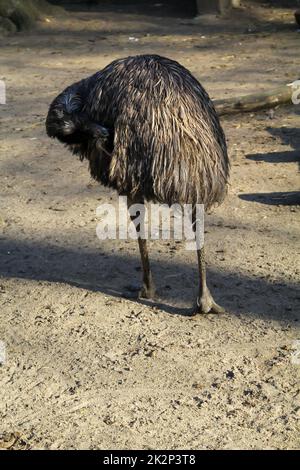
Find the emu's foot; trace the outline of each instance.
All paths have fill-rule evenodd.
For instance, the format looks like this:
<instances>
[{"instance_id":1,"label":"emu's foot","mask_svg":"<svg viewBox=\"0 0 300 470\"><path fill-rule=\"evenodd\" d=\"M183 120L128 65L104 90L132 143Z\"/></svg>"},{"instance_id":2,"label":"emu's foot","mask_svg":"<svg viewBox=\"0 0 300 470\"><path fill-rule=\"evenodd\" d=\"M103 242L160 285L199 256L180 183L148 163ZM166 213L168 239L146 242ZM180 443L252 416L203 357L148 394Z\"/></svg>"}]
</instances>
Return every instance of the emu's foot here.
<instances>
[{"instance_id":1,"label":"emu's foot","mask_svg":"<svg viewBox=\"0 0 300 470\"><path fill-rule=\"evenodd\" d=\"M153 299L155 298L155 289L153 285L150 286L146 286L145 283L141 289L140 289L138 294L138 298Z\"/></svg>"},{"instance_id":2,"label":"emu's foot","mask_svg":"<svg viewBox=\"0 0 300 470\"><path fill-rule=\"evenodd\" d=\"M149 288L144 284L141 289L140 285L135 284L131 284L126 286L126 291L123 295L127 298L134 299L143 299L141 298L148 299L154 299L155 295L155 289L153 285L152 284Z\"/></svg>"},{"instance_id":3,"label":"emu's foot","mask_svg":"<svg viewBox=\"0 0 300 470\"><path fill-rule=\"evenodd\" d=\"M202 296L201 298L197 298L196 306L194 310L194 315L199 314L205 314L212 313L216 314L225 313L225 309L217 304L214 300L208 289Z\"/></svg>"}]
</instances>

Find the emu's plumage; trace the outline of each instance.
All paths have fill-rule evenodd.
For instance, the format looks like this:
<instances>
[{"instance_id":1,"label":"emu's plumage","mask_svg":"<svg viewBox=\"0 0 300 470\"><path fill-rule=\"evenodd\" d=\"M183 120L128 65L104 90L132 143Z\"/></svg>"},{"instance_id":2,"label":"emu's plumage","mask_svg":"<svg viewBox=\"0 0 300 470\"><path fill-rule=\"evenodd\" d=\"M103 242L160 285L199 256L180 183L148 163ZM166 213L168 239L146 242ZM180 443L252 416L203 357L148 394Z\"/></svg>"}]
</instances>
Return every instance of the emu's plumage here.
<instances>
[{"instance_id":1,"label":"emu's plumage","mask_svg":"<svg viewBox=\"0 0 300 470\"><path fill-rule=\"evenodd\" d=\"M204 89L188 70L175 61L155 55L145 55L116 60L96 74L69 87L55 99L50 108L47 120L47 131L50 136L57 137L70 146L71 150L82 158L89 159L91 175L103 184L115 188L118 192L132 197L170 204L177 203L202 203L209 208L212 204L221 202L225 194L229 170L229 165L224 135L212 103ZM105 132L106 128L109 133L109 138Z\"/></svg>"},{"instance_id":2,"label":"emu's plumage","mask_svg":"<svg viewBox=\"0 0 300 470\"><path fill-rule=\"evenodd\" d=\"M204 204L206 208L221 202L226 192L229 168L225 138L213 105L204 89L188 70L175 61L155 55L144 55L116 60L94 75L70 86L55 99L50 107L46 122L47 134L65 143L77 155L88 160L92 176L103 184L116 189L121 194L127 195L129 203L149 201L171 204ZM205 313L223 311L214 301L206 285L204 248L197 250L199 269L199 295L197 301L197 310ZM151 297L154 293L146 243L140 234L143 230L139 224L138 238L143 268L143 285L142 296Z\"/></svg>"}]
</instances>

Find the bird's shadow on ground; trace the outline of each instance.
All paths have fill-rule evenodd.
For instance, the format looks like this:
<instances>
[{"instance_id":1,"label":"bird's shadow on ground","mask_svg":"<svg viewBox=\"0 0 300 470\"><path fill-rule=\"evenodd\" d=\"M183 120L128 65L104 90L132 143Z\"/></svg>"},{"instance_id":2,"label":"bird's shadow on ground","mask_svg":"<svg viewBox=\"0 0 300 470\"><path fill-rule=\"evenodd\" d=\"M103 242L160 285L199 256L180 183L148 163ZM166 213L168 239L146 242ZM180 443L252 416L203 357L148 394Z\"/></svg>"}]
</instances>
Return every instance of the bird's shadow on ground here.
<instances>
[{"instance_id":1,"label":"bird's shadow on ground","mask_svg":"<svg viewBox=\"0 0 300 470\"><path fill-rule=\"evenodd\" d=\"M129 282L138 283L140 276L140 261L138 256L124 256L119 253L100 252L95 249L56 246L33 242L0 239L0 275L6 278L18 278L31 280L64 283L84 289L117 297L127 297L131 295L126 288ZM208 273L208 282L216 300L231 314L239 315L243 314L265 319L281 321L297 321L297 306L300 300L300 290L296 284L276 281L272 282L265 278L252 276L239 272L222 271L211 268ZM147 305L155 305L167 313L187 316L191 314L191 308L197 292L197 273L196 258L194 266L180 261L176 263L176 256L171 261L161 260L151 260L159 296L157 301L139 300L138 302Z\"/></svg>"}]
</instances>

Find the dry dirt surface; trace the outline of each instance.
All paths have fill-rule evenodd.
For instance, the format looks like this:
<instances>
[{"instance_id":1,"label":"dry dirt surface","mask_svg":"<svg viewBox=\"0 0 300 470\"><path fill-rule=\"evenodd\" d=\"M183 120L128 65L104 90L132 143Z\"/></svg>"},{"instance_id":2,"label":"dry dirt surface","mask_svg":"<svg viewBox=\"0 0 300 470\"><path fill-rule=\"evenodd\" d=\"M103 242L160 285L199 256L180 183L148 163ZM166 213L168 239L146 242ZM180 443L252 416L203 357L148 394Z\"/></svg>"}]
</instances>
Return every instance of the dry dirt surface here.
<instances>
[{"instance_id":1,"label":"dry dirt surface","mask_svg":"<svg viewBox=\"0 0 300 470\"><path fill-rule=\"evenodd\" d=\"M178 60L195 74L213 98L222 98L267 89L299 78L299 33L293 22L292 9L259 8L257 15L251 7L235 15L235 21L221 20L194 21L178 13L161 11L159 6L138 10L118 6L89 11L73 11L62 19L49 18L33 32L2 38L0 79L5 80L7 88L7 105L1 105L0 296L0 339L6 350L6 360L0 367L0 447L37 449L137 449L299 449L300 390L299 385L300 360L296 349L299 339L299 203L300 105L222 119L227 138L232 167L230 188L226 202L206 218L206 237L209 284L216 299L227 309L224 315L188 316L196 295L197 273L195 253L186 251L183 243L155 241L149 245L158 292L157 302L136 301L129 298L130 284L138 282L141 274L136 241L100 241L96 236L96 207L103 202L117 202L117 195L91 181L86 164L80 162L62 146L45 136L44 121L50 101L67 85L100 69L116 57L153 52Z\"/></svg>"}]
</instances>

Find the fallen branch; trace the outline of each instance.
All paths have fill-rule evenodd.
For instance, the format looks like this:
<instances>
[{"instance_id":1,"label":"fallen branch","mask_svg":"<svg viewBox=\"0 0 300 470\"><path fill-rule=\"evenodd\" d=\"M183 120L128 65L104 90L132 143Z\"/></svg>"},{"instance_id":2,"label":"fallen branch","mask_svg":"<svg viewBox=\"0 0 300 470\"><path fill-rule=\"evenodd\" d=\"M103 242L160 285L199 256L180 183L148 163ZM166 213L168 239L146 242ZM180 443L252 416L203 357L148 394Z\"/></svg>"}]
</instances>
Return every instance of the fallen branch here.
<instances>
[{"instance_id":1,"label":"fallen branch","mask_svg":"<svg viewBox=\"0 0 300 470\"><path fill-rule=\"evenodd\" d=\"M292 96L296 89L293 87L293 83L287 84L269 91L256 94L251 94L239 97L217 100L214 101L215 108L220 116L256 111L264 109L268 109L285 104L292 103Z\"/></svg>"}]
</instances>

